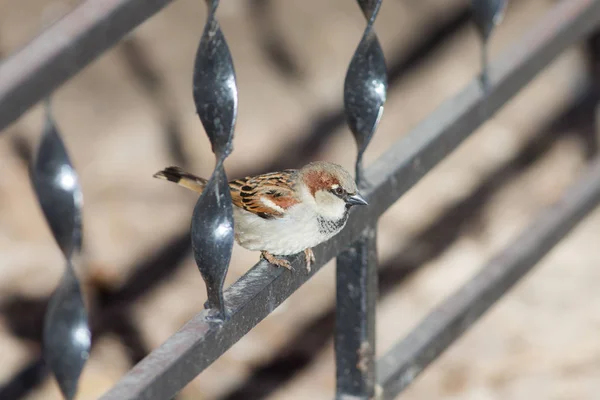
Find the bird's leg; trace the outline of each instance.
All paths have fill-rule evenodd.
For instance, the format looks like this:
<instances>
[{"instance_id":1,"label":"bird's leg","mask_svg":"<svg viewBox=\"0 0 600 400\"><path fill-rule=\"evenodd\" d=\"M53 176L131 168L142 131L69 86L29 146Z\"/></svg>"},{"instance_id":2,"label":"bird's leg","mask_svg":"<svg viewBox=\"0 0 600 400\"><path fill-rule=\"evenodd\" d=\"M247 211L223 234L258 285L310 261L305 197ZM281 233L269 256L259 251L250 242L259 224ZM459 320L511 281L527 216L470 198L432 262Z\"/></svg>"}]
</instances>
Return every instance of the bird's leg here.
<instances>
[{"instance_id":1,"label":"bird's leg","mask_svg":"<svg viewBox=\"0 0 600 400\"><path fill-rule=\"evenodd\" d=\"M290 262L282 258L278 258L272 254L266 251L262 251L261 254L262 257L271 264L275 265L276 266L283 267L291 271L292 269Z\"/></svg>"},{"instance_id":2,"label":"bird's leg","mask_svg":"<svg viewBox=\"0 0 600 400\"><path fill-rule=\"evenodd\" d=\"M311 271L311 267L312 263L316 260L313 252L311 248L308 248L304 250L305 257L306 259L306 268L308 273L312 272Z\"/></svg>"}]
</instances>

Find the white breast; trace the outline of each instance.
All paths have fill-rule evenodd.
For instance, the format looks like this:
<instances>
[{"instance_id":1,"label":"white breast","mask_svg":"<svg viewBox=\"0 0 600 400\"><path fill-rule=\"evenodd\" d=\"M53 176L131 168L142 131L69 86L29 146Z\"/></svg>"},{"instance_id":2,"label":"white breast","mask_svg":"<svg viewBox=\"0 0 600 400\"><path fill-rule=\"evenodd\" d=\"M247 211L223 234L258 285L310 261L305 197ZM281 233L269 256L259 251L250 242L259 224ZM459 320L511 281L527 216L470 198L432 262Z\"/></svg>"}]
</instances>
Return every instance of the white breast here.
<instances>
[{"instance_id":1,"label":"white breast","mask_svg":"<svg viewBox=\"0 0 600 400\"><path fill-rule=\"evenodd\" d=\"M289 208L283 218L266 219L234 206L235 237L239 244L246 249L257 251L267 251L275 255L289 255L299 253L307 248L311 248L327 240L336 234L343 228L343 223L338 229L327 232L319 228L319 222L317 216L312 208L302 204L298 204Z\"/></svg>"}]
</instances>

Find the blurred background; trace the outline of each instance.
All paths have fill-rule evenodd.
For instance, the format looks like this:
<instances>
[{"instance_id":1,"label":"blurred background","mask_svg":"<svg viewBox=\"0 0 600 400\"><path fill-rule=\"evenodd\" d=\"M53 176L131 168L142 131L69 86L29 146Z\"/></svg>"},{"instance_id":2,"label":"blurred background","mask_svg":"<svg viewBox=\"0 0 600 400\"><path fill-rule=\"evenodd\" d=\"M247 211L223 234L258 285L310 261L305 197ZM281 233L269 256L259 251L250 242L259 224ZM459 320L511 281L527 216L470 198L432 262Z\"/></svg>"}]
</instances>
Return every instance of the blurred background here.
<instances>
[{"instance_id":1,"label":"blurred background","mask_svg":"<svg viewBox=\"0 0 600 400\"><path fill-rule=\"evenodd\" d=\"M153 178L151 174L168 165L178 165L204 177L212 172L214 158L195 112L191 95L192 64L206 15L202 0L178 0L147 22L54 93L55 117L83 186L85 258L88 270L85 285L94 338L92 354L82 375L78 399L96 399L135 364L201 309L206 298L204 284L192 258L188 230L196 194ZM435 306L463 283L531 221L540 208L553 203L597 153L596 107L599 97L598 42L593 38L565 52L480 130L386 212L379 225L381 297L377 317L377 354L382 354ZM353 170L355 144L343 117L342 90L346 69L364 28L364 19L354 0L298 1L243 0L222 2L218 15L233 54L239 86L239 112L233 153L225 165L231 178L302 165L312 160L331 160ZM600 212L595 212L545 258L538 267L439 359L400 397L404 399L596 399L600 388L600 277L598 243ZM27 162L42 130L43 111L37 106L6 131L0 143L0 399L60 399L59 390L40 360L42 322L47 300L64 270L64 260L50 233L28 181ZM181 392L177 399L331 399L335 388L332 332L334 324L335 266L332 262ZM479 73L480 43L469 16L468 1L386 0L375 25L387 57L390 85L385 114L365 157L367 165L443 102L457 93ZM0 0L0 58L25 45L37 32L78 4L67 0ZM491 58L513 43L554 3L548 0L511 1L505 20L492 37ZM227 282L236 281L260 256L236 245Z\"/></svg>"}]
</instances>

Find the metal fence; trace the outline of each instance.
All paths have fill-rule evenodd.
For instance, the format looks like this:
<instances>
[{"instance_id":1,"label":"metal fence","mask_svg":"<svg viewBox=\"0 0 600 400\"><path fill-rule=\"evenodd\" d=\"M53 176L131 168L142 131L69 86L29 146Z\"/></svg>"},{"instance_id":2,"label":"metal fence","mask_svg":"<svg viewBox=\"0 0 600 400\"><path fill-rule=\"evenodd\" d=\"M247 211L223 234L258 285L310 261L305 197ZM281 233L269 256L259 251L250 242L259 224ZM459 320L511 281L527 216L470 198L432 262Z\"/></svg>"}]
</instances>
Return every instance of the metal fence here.
<instances>
[{"instance_id":1,"label":"metal fence","mask_svg":"<svg viewBox=\"0 0 600 400\"><path fill-rule=\"evenodd\" d=\"M346 227L340 234L315 249L316 260L310 273L303 273L304 257L290 258L295 274L261 261L229 288L222 290L233 239L230 232L219 238L192 224L192 239L196 260L210 292L207 307L128 372L102 399L170 399L300 287L329 260L337 256L337 294L335 343L337 374L337 398L394 398L540 260L544 255L600 202L600 161L594 161L587 172L564 195L558 203L544 211L513 243L482 267L481 271L427 316L408 336L400 341L379 360L375 360L375 307L378 285L375 229L378 217L524 87L561 52L592 34L600 22L600 0L561 0L537 24L491 64L485 93L477 79L440 107L364 171L359 160L377 126L385 98L385 72L382 53L372 26L381 1L358 1L367 20L365 32L349 68L344 91L347 116L358 145L357 177L370 206L353 211ZM86 1L0 65L0 130L5 128L130 31L169 2L133 0ZM214 227L231 228L231 202L222 193L228 193L222 162L230 150L237 100L232 60L214 16L218 1L208 2L209 14L196 61L194 93L198 112L213 145L217 161L210 188L198 200L194 220L209 221ZM50 119L31 174L40 202L65 257L70 260L78 252L78 186L56 128ZM75 303L70 314L57 305L46 321L45 356L56 375L66 398L73 398L77 379L89 350L84 307L76 301L81 297L70 263L54 299L62 297ZM62 334L55 321L78 325L79 341L73 347L55 338L75 333L70 327ZM68 203L71 210L56 217L56 208ZM52 186L59 174L69 182ZM201 215L207 206L219 211Z\"/></svg>"}]
</instances>

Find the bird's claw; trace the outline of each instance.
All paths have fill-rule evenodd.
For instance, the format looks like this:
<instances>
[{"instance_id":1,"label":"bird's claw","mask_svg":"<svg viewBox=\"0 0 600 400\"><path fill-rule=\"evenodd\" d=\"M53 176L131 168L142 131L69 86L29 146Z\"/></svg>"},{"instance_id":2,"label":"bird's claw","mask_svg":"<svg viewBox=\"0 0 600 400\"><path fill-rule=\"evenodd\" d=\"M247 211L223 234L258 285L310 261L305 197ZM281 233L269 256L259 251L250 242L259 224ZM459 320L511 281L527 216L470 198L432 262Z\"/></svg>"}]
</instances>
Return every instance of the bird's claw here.
<instances>
[{"instance_id":1,"label":"bird's claw","mask_svg":"<svg viewBox=\"0 0 600 400\"><path fill-rule=\"evenodd\" d=\"M261 257L271 264L279 267L283 267L291 271L294 270L293 269L289 261L283 258L280 258L266 251L261 251ZM316 261L314 253L310 247L304 250L307 272L310 273L312 264Z\"/></svg>"},{"instance_id":2,"label":"bird's claw","mask_svg":"<svg viewBox=\"0 0 600 400\"><path fill-rule=\"evenodd\" d=\"M306 268L308 273L312 272L311 271L311 267L312 263L314 263L316 259L315 258L314 253L311 248L308 248L304 250L304 251L306 262Z\"/></svg>"},{"instance_id":3,"label":"bird's claw","mask_svg":"<svg viewBox=\"0 0 600 400\"><path fill-rule=\"evenodd\" d=\"M279 267L283 267L291 271L293 270L293 269L289 261L285 259L281 258L279 258L270 253L266 251L262 251L261 255L265 260L271 264Z\"/></svg>"}]
</instances>

